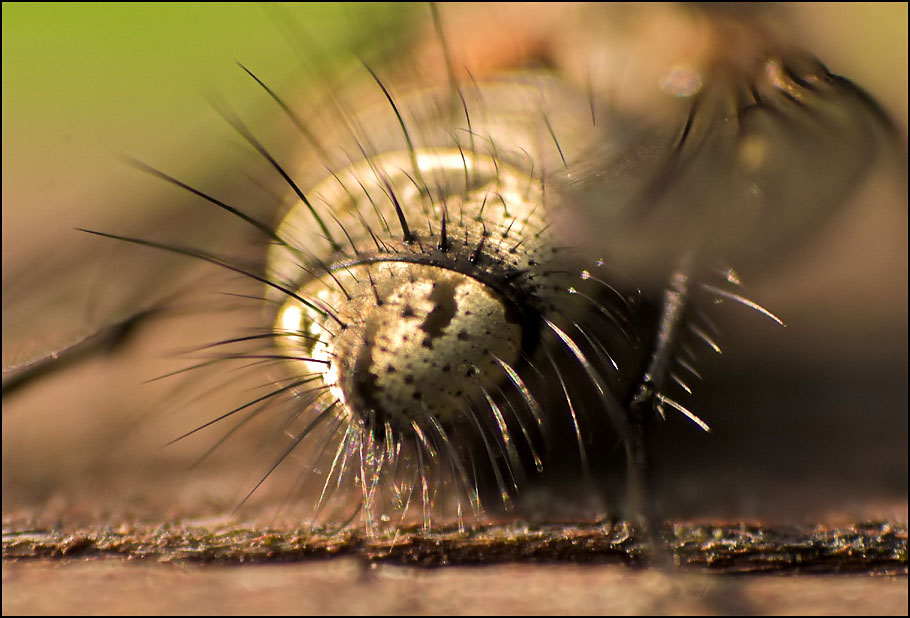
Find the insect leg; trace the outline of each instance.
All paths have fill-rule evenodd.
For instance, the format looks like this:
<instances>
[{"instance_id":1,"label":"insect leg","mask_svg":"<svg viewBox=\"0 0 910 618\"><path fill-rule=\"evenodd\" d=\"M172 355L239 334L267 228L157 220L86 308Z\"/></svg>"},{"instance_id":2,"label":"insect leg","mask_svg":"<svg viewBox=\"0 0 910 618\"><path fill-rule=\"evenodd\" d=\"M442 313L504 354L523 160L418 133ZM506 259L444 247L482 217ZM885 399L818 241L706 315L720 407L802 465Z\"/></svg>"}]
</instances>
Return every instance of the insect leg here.
<instances>
[{"instance_id":1,"label":"insect leg","mask_svg":"<svg viewBox=\"0 0 910 618\"><path fill-rule=\"evenodd\" d=\"M650 428L656 411L662 415L660 393L669 374L669 367L684 319L690 294L689 280L695 258L692 252L687 252L671 274L669 283L664 292L652 351L644 372L629 406L630 444L631 455L628 473L628 505L633 516L638 518L653 536L658 532L660 523L653 500L654 491Z\"/></svg>"}]
</instances>

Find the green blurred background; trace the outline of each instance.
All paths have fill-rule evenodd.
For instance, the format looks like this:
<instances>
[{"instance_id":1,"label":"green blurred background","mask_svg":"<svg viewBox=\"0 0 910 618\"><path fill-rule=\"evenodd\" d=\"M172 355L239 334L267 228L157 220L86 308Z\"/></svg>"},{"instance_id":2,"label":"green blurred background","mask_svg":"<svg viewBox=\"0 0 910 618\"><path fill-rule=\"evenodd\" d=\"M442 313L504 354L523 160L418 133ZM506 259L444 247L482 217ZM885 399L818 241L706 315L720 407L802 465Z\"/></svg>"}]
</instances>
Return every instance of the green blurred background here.
<instances>
[{"instance_id":1,"label":"green blurred background","mask_svg":"<svg viewBox=\"0 0 910 618\"><path fill-rule=\"evenodd\" d=\"M406 29L409 17L427 9L390 3L310 3L306 4L186 3L2 3L3 135L2 141L4 274L25 245L51 241L58 231L80 224L76 214L97 204L124 168L115 158L123 153L145 156L187 147L193 135L206 136L206 129L222 124L202 95L215 92L238 105L259 94L233 62L242 61L276 85L290 79L299 68L287 26L294 19L324 53L324 59L356 46L357 41ZM819 7L797 6L792 12L806 44L840 72L856 78L884 101L905 126L907 103L907 4L852 4Z\"/></svg>"},{"instance_id":2,"label":"green blurred background","mask_svg":"<svg viewBox=\"0 0 910 618\"><path fill-rule=\"evenodd\" d=\"M198 137L223 124L205 97L215 94L241 109L260 92L234 62L241 61L275 85L280 85L300 71L293 37L305 39L310 33L323 58L330 61L379 33L389 37L405 26L408 9L386 3L366 4L136 3L2 3L3 211L4 275L21 266L17 258L76 225L85 224L86 214L102 206L103 196L114 194L126 170L117 157L126 154L154 159L154 154L181 152Z\"/></svg>"}]
</instances>

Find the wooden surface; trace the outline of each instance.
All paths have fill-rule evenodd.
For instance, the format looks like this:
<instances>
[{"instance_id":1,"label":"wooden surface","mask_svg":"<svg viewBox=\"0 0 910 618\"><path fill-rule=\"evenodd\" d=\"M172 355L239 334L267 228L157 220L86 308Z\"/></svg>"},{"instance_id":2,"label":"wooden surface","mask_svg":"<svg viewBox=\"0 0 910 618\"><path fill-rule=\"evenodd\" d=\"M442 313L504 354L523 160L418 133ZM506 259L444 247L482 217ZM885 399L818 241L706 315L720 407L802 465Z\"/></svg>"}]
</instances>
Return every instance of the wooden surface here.
<instances>
[{"instance_id":1,"label":"wooden surface","mask_svg":"<svg viewBox=\"0 0 910 618\"><path fill-rule=\"evenodd\" d=\"M680 523L666 526L661 532L662 544L653 543L625 522L584 525L494 525L466 531L450 530L437 531L401 530L368 537L356 530L335 531L310 528L287 530L236 526L208 527L181 525L99 527L67 532L60 530L4 530L3 559L122 557L170 562L233 564L295 562L349 555L366 561L432 567L523 562L611 563L633 566L673 566L723 573L830 573L907 574L907 528L878 522L841 528L771 527Z\"/></svg>"},{"instance_id":2,"label":"wooden surface","mask_svg":"<svg viewBox=\"0 0 910 618\"><path fill-rule=\"evenodd\" d=\"M209 566L162 564L146 561L103 560L31 561L3 564L3 614L228 614L232 615L287 614L488 615L492 614L723 615L789 614L794 615L907 615L907 577L757 575L736 577L629 568L615 565L531 564L503 564L483 568L459 567L429 570L383 564L375 565L351 557L280 565L238 566Z\"/></svg>"}]
</instances>

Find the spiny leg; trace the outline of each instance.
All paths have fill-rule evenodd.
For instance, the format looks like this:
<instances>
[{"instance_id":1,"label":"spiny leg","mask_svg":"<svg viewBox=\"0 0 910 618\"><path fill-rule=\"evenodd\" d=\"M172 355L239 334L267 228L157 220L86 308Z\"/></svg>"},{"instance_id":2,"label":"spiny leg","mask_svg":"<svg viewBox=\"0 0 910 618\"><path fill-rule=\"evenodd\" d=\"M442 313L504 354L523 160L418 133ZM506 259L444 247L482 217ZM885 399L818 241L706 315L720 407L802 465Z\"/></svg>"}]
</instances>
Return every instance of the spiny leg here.
<instances>
[{"instance_id":1,"label":"spiny leg","mask_svg":"<svg viewBox=\"0 0 910 618\"><path fill-rule=\"evenodd\" d=\"M630 444L631 455L628 473L628 502L630 510L656 541L659 537L660 521L654 504L653 453L650 433L656 411L660 412L661 395L664 385L670 374L670 367L676 345L679 338L691 292L689 279L693 270L694 254L686 253L671 274L669 283L663 295L656 334L646 368L629 406Z\"/></svg>"}]
</instances>

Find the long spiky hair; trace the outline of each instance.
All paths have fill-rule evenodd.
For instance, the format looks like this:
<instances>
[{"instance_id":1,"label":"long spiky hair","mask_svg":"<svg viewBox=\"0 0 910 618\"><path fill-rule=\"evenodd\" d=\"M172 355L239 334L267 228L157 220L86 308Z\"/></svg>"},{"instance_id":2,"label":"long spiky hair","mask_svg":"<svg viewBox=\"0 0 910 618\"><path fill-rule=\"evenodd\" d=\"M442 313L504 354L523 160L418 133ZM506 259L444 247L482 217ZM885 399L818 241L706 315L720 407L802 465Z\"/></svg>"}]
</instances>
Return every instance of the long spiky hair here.
<instances>
[{"instance_id":1,"label":"long spiky hair","mask_svg":"<svg viewBox=\"0 0 910 618\"><path fill-rule=\"evenodd\" d=\"M817 153L870 126L888 132L888 119L860 89L810 59L761 56L761 65L731 76L706 66L703 88L674 92L676 121L656 129L629 113L597 113L599 98L554 75L533 71L485 79L460 78L446 49L447 78L439 89L393 89L376 69L362 65L378 96L372 106L331 93L314 115L299 114L249 68L241 66L283 111L309 154L293 166L271 151L230 111L221 115L284 182L289 196L282 219L275 225L142 162L137 167L225 211L255 229L267 242L268 263L263 267L197 248L96 231L92 233L206 261L266 289L244 297L263 307L269 327L238 334L196 349L213 356L189 368L193 370L238 362L266 377L266 390L174 439L230 423L215 448L260 415L272 417L269 444L282 444L241 504L292 457L300 479L291 491L308 494L313 518L346 523L359 516L370 533L387 523L457 524L503 516L547 516L546 495L583 518L617 510L617 485L639 494L648 492L648 428L656 418L675 410L705 432L710 429L686 401L698 379L696 344L719 354L718 334L702 308L721 300L735 301L780 323L781 319L746 296L735 270L722 261L733 248L768 230L765 190L781 180L773 156L805 163L799 144ZM608 240L650 218L662 223L650 237L671 257L648 267L660 285L634 285L623 272L622 252L604 244L600 260L575 246L560 217L567 211L583 211L597 195L614 197L623 216L598 227ZM838 156L828 163L856 177L863 166ZM645 495L629 508L648 510ZM718 207L733 200L732 213ZM623 185L618 197L609 182ZM744 185L759 189L744 197Z\"/></svg>"}]
</instances>

